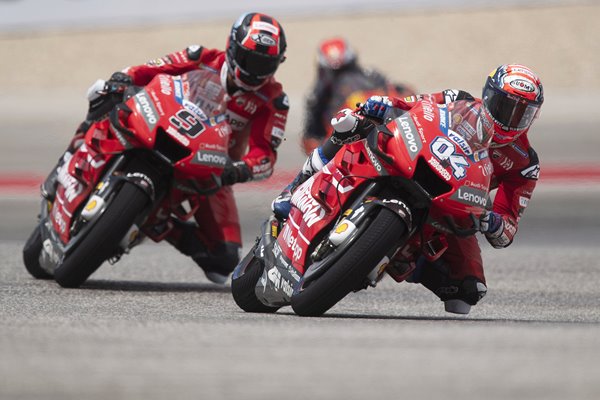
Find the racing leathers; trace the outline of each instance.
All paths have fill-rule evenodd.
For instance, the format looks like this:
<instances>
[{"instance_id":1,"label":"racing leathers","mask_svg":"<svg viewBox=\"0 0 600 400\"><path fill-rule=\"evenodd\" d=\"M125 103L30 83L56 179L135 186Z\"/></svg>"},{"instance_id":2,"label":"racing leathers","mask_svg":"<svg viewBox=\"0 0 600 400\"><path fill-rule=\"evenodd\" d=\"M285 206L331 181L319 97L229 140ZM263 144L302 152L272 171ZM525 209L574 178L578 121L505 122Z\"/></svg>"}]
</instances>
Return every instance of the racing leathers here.
<instances>
[{"instance_id":1,"label":"racing leathers","mask_svg":"<svg viewBox=\"0 0 600 400\"><path fill-rule=\"evenodd\" d=\"M225 113L232 128L228 152L230 157L237 166L237 182L263 179L271 176L277 156L277 148L283 139L288 110L288 100L280 84L272 77L255 92L238 90L228 94L226 55L224 51L196 46L191 46L185 49L151 61L143 65L129 67L122 71L130 77L134 85L142 86L147 84L158 74L165 74L182 76L184 94L208 115ZM192 257L204 270L210 279L209 273L214 272L225 277L233 270L239 259L239 251L241 247L241 234L237 209L231 187L225 185L218 193L204 198L206 204L198 209L194 216L197 223L192 224L174 220L169 224L174 227L167 239L183 253Z\"/></svg>"},{"instance_id":2,"label":"racing leathers","mask_svg":"<svg viewBox=\"0 0 600 400\"><path fill-rule=\"evenodd\" d=\"M531 146L525 132L513 142L500 147L492 142L488 153L491 160L491 171L484 171L491 176L490 190L496 190L492 211L502 218L495 231L484 234L494 248L503 248L511 244L517 231L519 220L528 204L536 184L540 170L538 156ZM471 305L475 305L487 292L480 247L475 236L463 238L452 235L446 235L448 247L439 260L431 263L421 256L416 262L416 269L407 281L422 284L436 294L445 303L446 311L465 314L469 312ZM390 106L408 110L423 98L438 104L446 104L453 120L458 121L456 129L463 135L473 135L482 129L479 111L482 104L480 99L476 99L464 91L446 90L438 93L401 98L390 98ZM305 163L302 171L294 182L295 186L286 188L290 192L308 176L312 175L333 157L342 144L334 145L331 139L320 148L314 151ZM371 131L367 129L361 130L359 123L352 133L358 133L358 140ZM273 205L276 216L278 204L276 199ZM459 100L468 101L453 103Z\"/></svg>"}]
</instances>

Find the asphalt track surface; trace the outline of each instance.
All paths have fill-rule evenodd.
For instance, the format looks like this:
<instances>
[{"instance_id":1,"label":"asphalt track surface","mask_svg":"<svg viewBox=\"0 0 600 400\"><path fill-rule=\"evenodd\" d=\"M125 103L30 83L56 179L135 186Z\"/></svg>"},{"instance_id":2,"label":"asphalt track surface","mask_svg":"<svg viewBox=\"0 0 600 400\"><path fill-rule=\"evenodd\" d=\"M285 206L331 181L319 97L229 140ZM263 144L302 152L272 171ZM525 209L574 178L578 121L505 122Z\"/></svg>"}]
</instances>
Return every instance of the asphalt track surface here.
<instances>
[{"instance_id":1,"label":"asphalt track surface","mask_svg":"<svg viewBox=\"0 0 600 400\"><path fill-rule=\"evenodd\" d=\"M300 318L286 308L273 315L246 314L235 306L228 289L209 283L193 263L166 245L142 245L114 266L103 265L82 289L66 290L51 281L35 281L25 272L20 257L21 241L0 241L0 399L189 399L273 399L451 398L456 399L598 399L600 392L598 353L600 348L599 220L567 215L555 222L551 217L567 198L580 209L593 205L573 193L553 192L539 199L537 210L522 227L520 241L508 249L496 251L483 244L489 290L488 296L466 318L444 313L442 303L420 286L384 279L377 288L350 295L321 318Z\"/></svg>"}]
</instances>

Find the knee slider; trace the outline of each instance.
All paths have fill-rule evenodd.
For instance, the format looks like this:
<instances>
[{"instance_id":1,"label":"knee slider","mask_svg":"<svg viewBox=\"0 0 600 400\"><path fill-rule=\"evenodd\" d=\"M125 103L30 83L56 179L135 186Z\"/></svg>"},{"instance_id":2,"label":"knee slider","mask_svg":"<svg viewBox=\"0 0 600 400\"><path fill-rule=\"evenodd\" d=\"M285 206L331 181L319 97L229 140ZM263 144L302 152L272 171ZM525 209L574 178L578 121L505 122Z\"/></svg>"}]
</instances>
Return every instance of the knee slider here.
<instances>
[{"instance_id":1,"label":"knee slider","mask_svg":"<svg viewBox=\"0 0 600 400\"><path fill-rule=\"evenodd\" d=\"M461 284L459 290L457 294L457 298L461 299L471 305L475 305L485 296L487 292L487 288L485 284L477 278L469 276L464 279Z\"/></svg>"}]
</instances>

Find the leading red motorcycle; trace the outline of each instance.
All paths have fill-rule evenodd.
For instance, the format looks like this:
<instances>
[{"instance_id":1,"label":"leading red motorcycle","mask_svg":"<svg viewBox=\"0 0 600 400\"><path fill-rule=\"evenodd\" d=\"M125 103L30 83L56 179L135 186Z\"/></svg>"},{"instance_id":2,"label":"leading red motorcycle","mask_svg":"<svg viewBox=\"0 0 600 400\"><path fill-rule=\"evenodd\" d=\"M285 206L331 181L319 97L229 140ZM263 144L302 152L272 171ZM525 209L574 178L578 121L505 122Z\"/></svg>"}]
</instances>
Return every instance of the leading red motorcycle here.
<instances>
[{"instance_id":1,"label":"leading red motorcycle","mask_svg":"<svg viewBox=\"0 0 600 400\"><path fill-rule=\"evenodd\" d=\"M324 168L297 188L291 200L292 208L288 219L283 223L272 217L266 221L254 247L235 269L232 282L233 297L239 307L248 312L275 312L278 308L290 304L297 314L305 316L320 316L351 292L374 286L387 273L400 283L413 272L416 258L422 256L430 260L438 259L447 247L445 235L469 236L478 231L480 218L487 203L492 166L488 156L488 148L491 137L485 137L481 130L468 130L461 127L464 118L454 110L469 110L470 104L464 100L443 106L423 100L408 112L398 110L381 125L375 126L366 139L344 146Z\"/></svg>"},{"instance_id":2,"label":"leading red motorcycle","mask_svg":"<svg viewBox=\"0 0 600 400\"><path fill-rule=\"evenodd\" d=\"M203 203L203 197L216 192L221 186L220 176L228 160L227 150L231 128L222 114L210 118L194 103L193 81L199 79L214 79L202 71L193 71L180 76L158 75L145 87L130 87L126 92L125 101L115 106L107 118L93 124L85 134L85 143L58 169L58 185L55 198L51 201L43 199L38 223L23 250L25 268L37 279L54 279L63 287L79 287L106 260L115 262L146 236L157 242L163 240L173 228L172 215L182 221L189 220ZM215 88L221 83L215 81Z\"/></svg>"}]
</instances>

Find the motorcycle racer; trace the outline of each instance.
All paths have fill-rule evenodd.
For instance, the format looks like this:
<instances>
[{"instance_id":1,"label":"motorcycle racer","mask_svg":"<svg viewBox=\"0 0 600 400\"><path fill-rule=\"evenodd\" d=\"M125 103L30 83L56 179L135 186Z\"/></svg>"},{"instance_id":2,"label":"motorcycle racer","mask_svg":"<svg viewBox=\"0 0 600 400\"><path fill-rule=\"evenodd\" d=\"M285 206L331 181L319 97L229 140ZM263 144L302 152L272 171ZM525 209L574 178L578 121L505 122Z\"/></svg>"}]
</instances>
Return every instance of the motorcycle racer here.
<instances>
[{"instance_id":1,"label":"motorcycle racer","mask_svg":"<svg viewBox=\"0 0 600 400\"><path fill-rule=\"evenodd\" d=\"M457 123L462 135L491 135L492 139L489 152L494 170L486 172L491 176L491 190L497 190L491 209L481 219L479 228L493 248L504 248L511 244L516 234L519 221L532 196L540 171L538 156L529 143L527 135L532 123L538 116L543 100L543 87L537 75L530 68L517 64L500 65L491 72L485 83L481 99L475 98L466 92L458 90L446 90L433 94L407 97L403 99L378 96L370 97L361 108L367 116L382 119L390 108L408 110L421 99L426 98L435 103L447 105ZM430 262L421 257L416 261L416 269L407 281L422 284L436 294L445 304L446 311L454 313L467 314L472 306L485 296L487 290L480 248L476 237L461 238L447 234L448 248L439 260ZM357 117L348 112L331 120L336 130L329 141L313 152L296 178L271 205L277 218L286 218L290 208L289 195L294 189L328 162L345 142L364 138L370 131L368 124L360 120L348 124L348 119ZM458 100L469 100L464 102L453 104Z\"/></svg>"},{"instance_id":2,"label":"motorcycle racer","mask_svg":"<svg viewBox=\"0 0 600 400\"><path fill-rule=\"evenodd\" d=\"M122 100L124 92L129 85L143 86L147 84L158 74L181 75L191 71L202 71L204 78L184 83L195 102L206 114L226 114L232 130L228 150L231 160L225 167L221 177L224 187L214 195L205 198L206 204L195 213L195 223L186 223L173 219L169 221L172 230L167 240L202 267L208 279L217 283L224 283L239 260L239 252L241 248L241 234L237 209L230 184L265 179L272 175L277 156L277 148L283 139L289 106L287 96L274 76L280 64L285 60L286 40L283 28L275 18L261 13L247 13L240 16L232 26L227 42L225 51L194 45L138 66L132 66L114 74L107 82L99 80L88 90L89 111L86 119L79 128L67 152L75 149L92 122L104 118L114 105ZM48 197L52 197L56 178L51 174L42 186L42 192Z\"/></svg>"},{"instance_id":3,"label":"motorcycle racer","mask_svg":"<svg viewBox=\"0 0 600 400\"><path fill-rule=\"evenodd\" d=\"M317 74L315 83L306 101L306 108L302 140L302 146L305 153L309 154L326 140L330 132L329 120L333 114L343 107L346 102L358 96L353 102L362 101L369 95L364 97L360 95L368 92L381 94L386 93L394 94L401 97L410 95L414 93L412 89L404 85L391 83L384 75L375 70L363 67L359 64L356 52L344 38L334 37L322 41L319 45L317 52Z\"/></svg>"}]
</instances>

